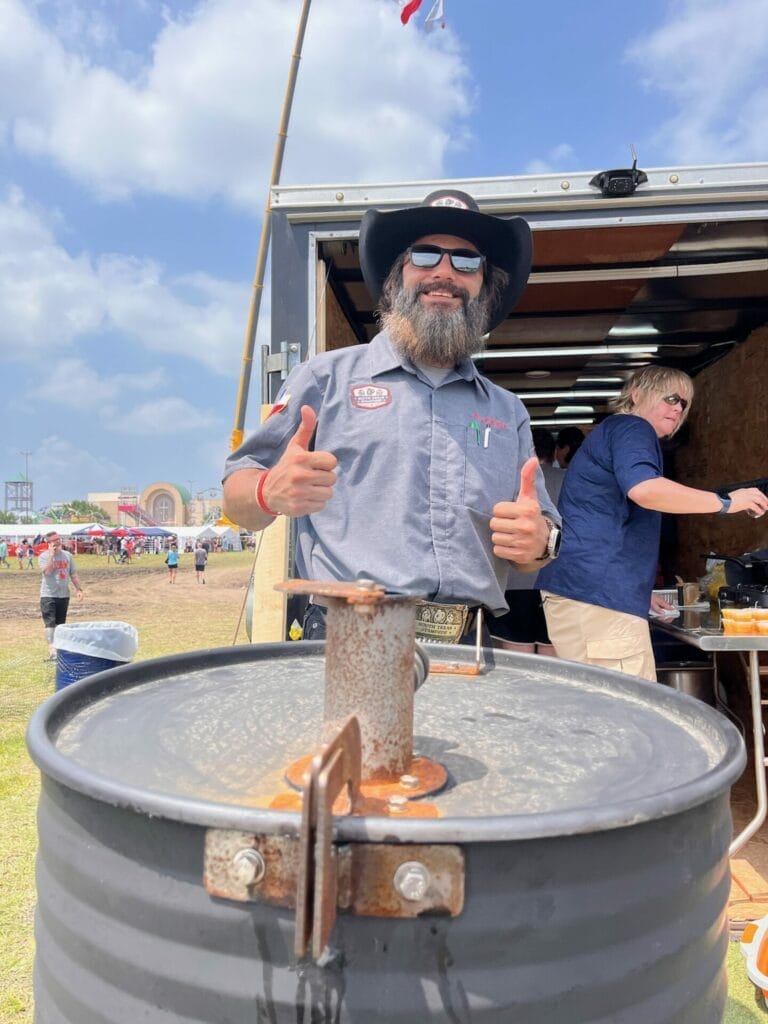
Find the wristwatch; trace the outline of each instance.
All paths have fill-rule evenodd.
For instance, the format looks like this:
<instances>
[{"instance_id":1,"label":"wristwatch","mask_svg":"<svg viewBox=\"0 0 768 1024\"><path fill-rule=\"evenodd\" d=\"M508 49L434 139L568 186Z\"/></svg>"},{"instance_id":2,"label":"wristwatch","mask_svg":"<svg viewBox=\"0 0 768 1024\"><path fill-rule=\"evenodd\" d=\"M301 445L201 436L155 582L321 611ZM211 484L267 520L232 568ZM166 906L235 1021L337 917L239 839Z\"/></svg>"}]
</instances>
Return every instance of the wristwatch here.
<instances>
[{"instance_id":1,"label":"wristwatch","mask_svg":"<svg viewBox=\"0 0 768 1024\"><path fill-rule=\"evenodd\" d=\"M549 530L546 548L544 553L534 561L544 561L551 560L557 557L560 548L562 532L560 527L555 524L552 520L545 516L544 517L549 526Z\"/></svg>"},{"instance_id":2,"label":"wristwatch","mask_svg":"<svg viewBox=\"0 0 768 1024\"><path fill-rule=\"evenodd\" d=\"M715 514L719 515L723 515L727 514L730 508L732 503L732 499L728 496L724 497L718 494L717 496L721 503L721 509Z\"/></svg>"}]
</instances>

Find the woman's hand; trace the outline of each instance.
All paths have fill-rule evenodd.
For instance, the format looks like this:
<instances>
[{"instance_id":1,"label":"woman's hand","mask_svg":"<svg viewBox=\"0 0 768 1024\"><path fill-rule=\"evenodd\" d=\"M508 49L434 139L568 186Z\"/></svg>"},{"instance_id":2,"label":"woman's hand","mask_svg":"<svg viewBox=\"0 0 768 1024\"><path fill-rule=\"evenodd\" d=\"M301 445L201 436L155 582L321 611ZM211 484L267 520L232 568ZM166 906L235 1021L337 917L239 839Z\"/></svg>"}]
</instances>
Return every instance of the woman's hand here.
<instances>
[{"instance_id":1,"label":"woman's hand","mask_svg":"<svg viewBox=\"0 0 768 1024\"><path fill-rule=\"evenodd\" d=\"M657 615L669 615L670 613L677 614L677 607L668 601L660 595L652 594L650 604L650 611Z\"/></svg>"},{"instance_id":2,"label":"woman's hand","mask_svg":"<svg viewBox=\"0 0 768 1024\"><path fill-rule=\"evenodd\" d=\"M768 511L768 498L757 488L741 488L729 493L731 504L727 514L732 514L744 511L752 518L759 518Z\"/></svg>"}]
</instances>

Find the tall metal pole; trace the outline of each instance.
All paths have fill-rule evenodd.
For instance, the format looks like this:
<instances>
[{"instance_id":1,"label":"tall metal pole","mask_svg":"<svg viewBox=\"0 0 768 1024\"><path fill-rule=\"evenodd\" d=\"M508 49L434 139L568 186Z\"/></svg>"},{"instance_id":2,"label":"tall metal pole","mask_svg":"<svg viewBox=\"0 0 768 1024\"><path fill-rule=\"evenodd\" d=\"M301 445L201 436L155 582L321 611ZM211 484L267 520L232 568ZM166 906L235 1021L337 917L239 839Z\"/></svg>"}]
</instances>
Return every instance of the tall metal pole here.
<instances>
[{"instance_id":1,"label":"tall metal pole","mask_svg":"<svg viewBox=\"0 0 768 1024\"><path fill-rule=\"evenodd\" d=\"M258 252L244 346L234 425L231 438L231 450L237 449L243 440L245 416L249 391L256 334L271 227L271 189L279 182L288 126L305 31L312 0L304 0L298 27L274 153L272 170Z\"/></svg>"}]
</instances>

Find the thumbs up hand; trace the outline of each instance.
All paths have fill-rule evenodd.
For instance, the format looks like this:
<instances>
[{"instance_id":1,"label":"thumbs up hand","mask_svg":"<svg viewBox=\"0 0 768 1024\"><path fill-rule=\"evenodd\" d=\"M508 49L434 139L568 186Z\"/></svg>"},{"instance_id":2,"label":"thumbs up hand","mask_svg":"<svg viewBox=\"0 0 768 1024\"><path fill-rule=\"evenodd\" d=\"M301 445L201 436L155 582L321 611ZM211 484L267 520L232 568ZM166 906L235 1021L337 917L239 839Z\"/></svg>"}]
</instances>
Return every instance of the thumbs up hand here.
<instances>
[{"instance_id":1,"label":"thumbs up hand","mask_svg":"<svg viewBox=\"0 0 768 1024\"><path fill-rule=\"evenodd\" d=\"M270 509L277 513L293 516L301 516L320 511L332 497L336 478L337 459L331 452L311 451L309 447L317 425L317 415L310 406L304 404L301 408L301 422L278 462L269 471L268 477L262 486L262 497Z\"/></svg>"},{"instance_id":2,"label":"thumbs up hand","mask_svg":"<svg viewBox=\"0 0 768 1024\"><path fill-rule=\"evenodd\" d=\"M538 459L534 455L524 463L521 470L519 491L516 500L500 502L495 505L490 523L494 555L511 561L521 566L526 566L542 556L546 550L549 532L549 522L543 517L538 499L536 480L539 464ZM538 566L531 565L532 570Z\"/></svg>"},{"instance_id":3,"label":"thumbs up hand","mask_svg":"<svg viewBox=\"0 0 768 1024\"><path fill-rule=\"evenodd\" d=\"M292 439L288 442L288 447L296 446L307 452L317 425L317 415L311 407L305 405L300 408L301 422L297 430Z\"/></svg>"}]
</instances>

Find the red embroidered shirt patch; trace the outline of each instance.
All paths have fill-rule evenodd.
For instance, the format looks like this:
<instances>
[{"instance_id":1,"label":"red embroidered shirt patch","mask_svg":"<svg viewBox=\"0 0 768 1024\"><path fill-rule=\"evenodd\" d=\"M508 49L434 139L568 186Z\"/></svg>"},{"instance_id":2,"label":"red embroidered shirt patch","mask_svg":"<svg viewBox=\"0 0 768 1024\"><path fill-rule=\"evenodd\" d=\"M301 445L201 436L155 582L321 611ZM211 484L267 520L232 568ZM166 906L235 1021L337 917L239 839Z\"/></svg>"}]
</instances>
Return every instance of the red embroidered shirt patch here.
<instances>
[{"instance_id":1,"label":"red embroidered shirt patch","mask_svg":"<svg viewBox=\"0 0 768 1024\"><path fill-rule=\"evenodd\" d=\"M392 396L390 390L385 387L369 384L365 385L355 386L351 388L351 395L352 403L356 408L371 410L380 408L392 403Z\"/></svg>"}]
</instances>

